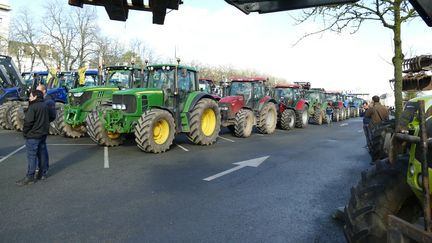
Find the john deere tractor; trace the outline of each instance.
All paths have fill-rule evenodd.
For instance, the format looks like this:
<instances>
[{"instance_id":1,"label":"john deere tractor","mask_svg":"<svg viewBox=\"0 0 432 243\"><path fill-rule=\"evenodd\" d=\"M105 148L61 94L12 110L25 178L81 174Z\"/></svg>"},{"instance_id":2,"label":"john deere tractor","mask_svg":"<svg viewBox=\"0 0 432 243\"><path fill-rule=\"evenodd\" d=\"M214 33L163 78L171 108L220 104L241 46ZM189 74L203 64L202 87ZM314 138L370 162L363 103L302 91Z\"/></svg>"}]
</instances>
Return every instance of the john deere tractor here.
<instances>
[{"instance_id":1,"label":"john deere tractor","mask_svg":"<svg viewBox=\"0 0 432 243\"><path fill-rule=\"evenodd\" d=\"M406 103L398 124L391 132L391 139L388 145L388 158L376 162L373 167L363 172L361 180L351 191L351 198L345 209L346 224L344 229L348 242L432 242L431 194L432 180L429 176L432 172L432 95L412 99ZM423 91L432 89L432 76L426 72L432 70L432 56L422 56L404 60L404 70L407 74L403 78L403 91ZM422 229L417 225L423 224Z\"/></svg>"},{"instance_id":2,"label":"john deere tractor","mask_svg":"<svg viewBox=\"0 0 432 243\"><path fill-rule=\"evenodd\" d=\"M98 110L91 113L87 116L86 122L88 133L92 139L100 145L109 146L117 146L122 144L127 134L134 134L136 143L141 150L146 152L159 153L167 151L172 144L176 133L185 133L193 143L200 145L210 145L216 141L220 128L220 114L217 103L212 96L199 90L198 74L196 69L178 64L165 64L161 65L148 65L148 81L146 87L114 92L111 106L100 106Z\"/></svg>"},{"instance_id":3,"label":"john deere tractor","mask_svg":"<svg viewBox=\"0 0 432 243\"><path fill-rule=\"evenodd\" d=\"M145 71L132 66L111 66L104 68L103 72L105 77L104 82L98 75L99 73L95 70L87 70L84 75L80 75L78 80L81 87L69 90L68 97L68 103L58 115L60 119L59 122L59 126L63 135L67 137L76 138L86 135L86 119L89 113L93 111L99 106L111 104L113 92L118 91L121 89L130 89L136 87L143 87L145 83L144 75Z\"/></svg>"},{"instance_id":4,"label":"john deere tractor","mask_svg":"<svg viewBox=\"0 0 432 243\"><path fill-rule=\"evenodd\" d=\"M274 86L271 93L274 98L278 103L278 122L281 129L288 130L293 129L295 126L300 127L305 127L308 122L308 115L307 108L309 103L304 97L304 90L302 85L298 84L279 84Z\"/></svg>"},{"instance_id":5,"label":"john deere tractor","mask_svg":"<svg viewBox=\"0 0 432 243\"><path fill-rule=\"evenodd\" d=\"M258 131L263 134L270 134L274 132L277 122L277 111L276 106L277 102L271 97L265 94L265 82L267 78L240 78L232 79L228 92L229 96L224 97L218 102L222 113L222 125L229 128L237 137L249 137L251 134L255 124Z\"/></svg>"},{"instance_id":6,"label":"john deere tractor","mask_svg":"<svg viewBox=\"0 0 432 243\"><path fill-rule=\"evenodd\" d=\"M309 107L308 112L312 122L318 125L324 124L322 123L328 124L330 121L327 120L326 111L328 103L327 104L326 98L324 93L324 89L320 88L312 88L314 89L307 90L305 95L305 99L308 101Z\"/></svg>"}]
</instances>

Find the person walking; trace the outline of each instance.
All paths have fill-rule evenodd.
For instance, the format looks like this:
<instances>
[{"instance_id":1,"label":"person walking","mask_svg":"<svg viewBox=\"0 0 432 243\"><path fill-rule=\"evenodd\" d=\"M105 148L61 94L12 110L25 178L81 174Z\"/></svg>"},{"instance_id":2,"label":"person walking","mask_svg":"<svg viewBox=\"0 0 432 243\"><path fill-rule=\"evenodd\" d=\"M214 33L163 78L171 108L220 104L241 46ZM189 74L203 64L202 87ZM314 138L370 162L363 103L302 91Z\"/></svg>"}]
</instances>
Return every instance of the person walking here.
<instances>
[{"instance_id":1,"label":"person walking","mask_svg":"<svg viewBox=\"0 0 432 243\"><path fill-rule=\"evenodd\" d=\"M330 125L332 121L333 110L332 106L332 102L330 102L332 101L328 102L328 104L326 108L326 112L327 124Z\"/></svg>"},{"instance_id":2,"label":"person walking","mask_svg":"<svg viewBox=\"0 0 432 243\"><path fill-rule=\"evenodd\" d=\"M49 113L48 106L44 103L42 90L32 90L30 93L28 110L25 115L23 131L23 135L26 141L25 143L27 152L27 156L28 168L26 176L22 179L16 182L17 185L22 186L32 184L36 181L35 174L36 168L39 162L41 166L39 171L41 173L41 178L45 176L43 173L47 171L46 164L47 166L47 156L44 152L46 149L46 138L49 132Z\"/></svg>"}]
</instances>

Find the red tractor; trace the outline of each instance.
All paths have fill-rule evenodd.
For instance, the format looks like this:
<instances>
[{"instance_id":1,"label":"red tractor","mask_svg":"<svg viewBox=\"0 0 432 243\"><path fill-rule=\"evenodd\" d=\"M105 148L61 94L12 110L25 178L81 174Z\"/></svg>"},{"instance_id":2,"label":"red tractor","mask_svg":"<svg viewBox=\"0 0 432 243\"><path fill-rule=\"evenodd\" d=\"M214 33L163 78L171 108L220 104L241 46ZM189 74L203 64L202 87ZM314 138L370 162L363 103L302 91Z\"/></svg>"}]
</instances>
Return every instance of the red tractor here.
<instances>
[{"instance_id":1,"label":"red tractor","mask_svg":"<svg viewBox=\"0 0 432 243\"><path fill-rule=\"evenodd\" d=\"M341 93L336 91L327 91L329 92L325 92L327 101L330 103L328 104L332 104L333 112L333 121L338 122L346 119L346 111L343 102Z\"/></svg>"},{"instance_id":2,"label":"red tractor","mask_svg":"<svg viewBox=\"0 0 432 243\"><path fill-rule=\"evenodd\" d=\"M266 95L265 82L268 78L255 77L257 78L237 78L232 80L226 97L222 98L219 102L222 118L222 126L228 127L237 137L248 137L252 134L253 127L255 124L258 131L263 134L269 134L273 133L276 127L277 119L276 101L270 96Z\"/></svg>"},{"instance_id":3,"label":"red tractor","mask_svg":"<svg viewBox=\"0 0 432 243\"><path fill-rule=\"evenodd\" d=\"M303 85L299 84L278 84L273 87L272 95L278 103L278 120L281 128L285 130L289 130L295 127L302 128L307 126L309 118L308 113L308 101L304 99L304 89L309 89Z\"/></svg>"}]
</instances>

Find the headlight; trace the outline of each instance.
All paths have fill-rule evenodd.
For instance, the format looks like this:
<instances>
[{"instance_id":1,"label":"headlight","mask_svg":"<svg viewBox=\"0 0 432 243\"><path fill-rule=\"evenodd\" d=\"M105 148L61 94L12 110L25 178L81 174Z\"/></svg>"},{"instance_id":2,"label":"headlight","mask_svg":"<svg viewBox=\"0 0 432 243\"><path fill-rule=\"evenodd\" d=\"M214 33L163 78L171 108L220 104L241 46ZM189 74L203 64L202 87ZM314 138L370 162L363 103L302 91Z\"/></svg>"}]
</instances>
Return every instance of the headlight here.
<instances>
[{"instance_id":1,"label":"headlight","mask_svg":"<svg viewBox=\"0 0 432 243\"><path fill-rule=\"evenodd\" d=\"M228 111L228 107L224 106L219 108L221 109L220 110L226 111L227 109Z\"/></svg>"},{"instance_id":2,"label":"headlight","mask_svg":"<svg viewBox=\"0 0 432 243\"><path fill-rule=\"evenodd\" d=\"M112 104L112 109L118 109L118 105L116 104Z\"/></svg>"},{"instance_id":3,"label":"headlight","mask_svg":"<svg viewBox=\"0 0 432 243\"><path fill-rule=\"evenodd\" d=\"M121 110L126 110L126 105L124 104L120 104L122 105L119 105Z\"/></svg>"},{"instance_id":4,"label":"headlight","mask_svg":"<svg viewBox=\"0 0 432 243\"><path fill-rule=\"evenodd\" d=\"M72 93L68 93L68 96L71 97L72 97Z\"/></svg>"},{"instance_id":5,"label":"headlight","mask_svg":"<svg viewBox=\"0 0 432 243\"><path fill-rule=\"evenodd\" d=\"M74 98L75 97L79 97L83 95L83 92L76 92L78 93L73 93Z\"/></svg>"},{"instance_id":6,"label":"headlight","mask_svg":"<svg viewBox=\"0 0 432 243\"><path fill-rule=\"evenodd\" d=\"M409 169L409 173L410 171L411 176L414 175L415 171L415 167L412 163Z\"/></svg>"}]
</instances>

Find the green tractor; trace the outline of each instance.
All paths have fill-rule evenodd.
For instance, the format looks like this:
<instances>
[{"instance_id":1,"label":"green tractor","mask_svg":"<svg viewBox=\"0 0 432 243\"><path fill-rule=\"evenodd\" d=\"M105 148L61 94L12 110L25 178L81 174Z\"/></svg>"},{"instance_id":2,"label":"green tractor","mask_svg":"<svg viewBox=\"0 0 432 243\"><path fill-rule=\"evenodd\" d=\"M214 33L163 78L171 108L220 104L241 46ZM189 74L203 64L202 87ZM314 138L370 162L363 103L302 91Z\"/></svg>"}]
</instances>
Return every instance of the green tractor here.
<instances>
[{"instance_id":1,"label":"green tractor","mask_svg":"<svg viewBox=\"0 0 432 243\"><path fill-rule=\"evenodd\" d=\"M347 113L342 100L342 96L340 92L331 91L327 91L325 92L326 100L331 104L333 111L333 113L332 120L336 122L344 120L347 118L346 115Z\"/></svg>"},{"instance_id":2,"label":"green tractor","mask_svg":"<svg viewBox=\"0 0 432 243\"><path fill-rule=\"evenodd\" d=\"M429 176L432 172L432 95L411 99L406 103L398 124L391 132L391 139L388 145L388 158L377 161L373 167L363 172L361 180L356 186L351 189L351 197L348 204L345 208L345 224L344 229L346 238L350 242L406 242L432 242L431 194L432 180ZM432 89L432 76L428 75L423 71L432 70L432 56L422 56L405 60L404 66L406 74L403 79L403 91L423 91ZM418 225L422 220L424 225L421 229Z\"/></svg>"},{"instance_id":3,"label":"green tractor","mask_svg":"<svg viewBox=\"0 0 432 243\"><path fill-rule=\"evenodd\" d=\"M307 90L305 94L305 99L308 101L309 105L309 109L308 111L311 122L318 125L322 125L323 123L328 124L331 122L327 120L326 111L328 103L327 103L325 94L324 93L324 89L320 88L312 88L314 89Z\"/></svg>"},{"instance_id":4,"label":"green tractor","mask_svg":"<svg viewBox=\"0 0 432 243\"><path fill-rule=\"evenodd\" d=\"M80 77L80 84L85 86L69 90L68 95L68 103L58 112L58 126L61 134L67 137L76 138L84 136L86 133L86 126L85 122L88 115L91 111L95 110L97 106L107 104L111 101L113 92L121 89L125 89L135 87L144 86L145 81L143 77L144 70L130 66L112 66L104 68L105 78L105 82L102 86L102 79L98 78L98 73L89 73Z\"/></svg>"},{"instance_id":5,"label":"green tractor","mask_svg":"<svg viewBox=\"0 0 432 243\"><path fill-rule=\"evenodd\" d=\"M114 92L111 106L101 106L87 116L86 122L88 135L97 143L104 146L117 146L123 143L127 134L134 134L136 143L141 150L146 152L159 153L167 151L172 144L176 133L185 133L193 143L200 145L211 145L216 141L220 130L221 120L220 112L216 100L209 94L199 91L198 73L196 69L178 64L162 64L147 66L148 80L145 88L138 88Z\"/></svg>"},{"instance_id":6,"label":"green tractor","mask_svg":"<svg viewBox=\"0 0 432 243\"><path fill-rule=\"evenodd\" d=\"M279 127L285 130L289 130L294 128L296 126L301 128L306 126L309 120L308 111L309 102L304 98L304 86L299 84L276 84L271 91L272 95L271 95L278 103L278 123Z\"/></svg>"}]
</instances>

